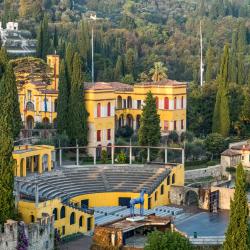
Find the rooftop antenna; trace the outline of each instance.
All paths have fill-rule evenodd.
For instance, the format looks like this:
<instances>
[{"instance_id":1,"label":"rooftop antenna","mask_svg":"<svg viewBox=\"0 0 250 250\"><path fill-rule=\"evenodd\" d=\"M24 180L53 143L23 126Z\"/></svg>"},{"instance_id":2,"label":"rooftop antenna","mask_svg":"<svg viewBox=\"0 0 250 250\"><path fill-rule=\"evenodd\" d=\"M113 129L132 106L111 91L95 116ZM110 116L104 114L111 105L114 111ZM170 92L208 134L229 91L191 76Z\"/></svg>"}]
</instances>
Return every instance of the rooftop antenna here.
<instances>
[{"instance_id":1,"label":"rooftop antenna","mask_svg":"<svg viewBox=\"0 0 250 250\"><path fill-rule=\"evenodd\" d=\"M204 85L203 84L203 70L204 72L203 63L203 44L202 29L202 23L200 20L200 86Z\"/></svg>"}]
</instances>

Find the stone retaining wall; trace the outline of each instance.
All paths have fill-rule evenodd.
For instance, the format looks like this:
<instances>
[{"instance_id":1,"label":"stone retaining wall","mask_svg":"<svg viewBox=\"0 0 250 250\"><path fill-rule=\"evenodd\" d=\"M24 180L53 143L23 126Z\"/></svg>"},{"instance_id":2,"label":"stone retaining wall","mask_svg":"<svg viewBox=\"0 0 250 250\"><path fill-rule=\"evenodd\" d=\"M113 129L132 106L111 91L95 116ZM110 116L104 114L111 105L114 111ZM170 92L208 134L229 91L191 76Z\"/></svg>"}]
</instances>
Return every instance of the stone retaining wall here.
<instances>
[{"instance_id":1,"label":"stone retaining wall","mask_svg":"<svg viewBox=\"0 0 250 250\"><path fill-rule=\"evenodd\" d=\"M185 171L185 180L196 179L204 177L210 177L208 176L217 177L221 177L219 176L223 175L223 168L222 170L221 165L215 165L210 167L198 169L193 170L189 170Z\"/></svg>"}]
</instances>

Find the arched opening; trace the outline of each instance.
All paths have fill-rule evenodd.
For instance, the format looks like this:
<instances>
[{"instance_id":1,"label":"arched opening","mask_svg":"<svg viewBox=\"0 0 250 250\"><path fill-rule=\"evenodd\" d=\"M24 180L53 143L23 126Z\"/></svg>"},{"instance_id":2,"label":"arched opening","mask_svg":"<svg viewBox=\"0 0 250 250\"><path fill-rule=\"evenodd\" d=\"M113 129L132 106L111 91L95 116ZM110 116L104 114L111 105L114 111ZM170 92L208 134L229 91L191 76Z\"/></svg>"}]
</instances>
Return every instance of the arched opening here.
<instances>
[{"instance_id":1,"label":"arched opening","mask_svg":"<svg viewBox=\"0 0 250 250\"><path fill-rule=\"evenodd\" d=\"M108 117L111 116L111 106L110 101L107 105L107 115Z\"/></svg>"},{"instance_id":2,"label":"arched opening","mask_svg":"<svg viewBox=\"0 0 250 250\"><path fill-rule=\"evenodd\" d=\"M157 96L155 98L156 106L157 110L159 107L159 98Z\"/></svg>"},{"instance_id":3,"label":"arched opening","mask_svg":"<svg viewBox=\"0 0 250 250\"><path fill-rule=\"evenodd\" d=\"M122 98L123 97L119 96L117 98L117 109L122 109Z\"/></svg>"},{"instance_id":4,"label":"arched opening","mask_svg":"<svg viewBox=\"0 0 250 250\"><path fill-rule=\"evenodd\" d=\"M126 124L131 128L133 128L133 119L132 115L128 114L126 118Z\"/></svg>"},{"instance_id":5,"label":"arched opening","mask_svg":"<svg viewBox=\"0 0 250 250\"><path fill-rule=\"evenodd\" d=\"M54 208L53 210L54 220L58 220L58 212L57 208Z\"/></svg>"},{"instance_id":6,"label":"arched opening","mask_svg":"<svg viewBox=\"0 0 250 250\"><path fill-rule=\"evenodd\" d=\"M167 179L167 185L170 185L170 176L168 176Z\"/></svg>"},{"instance_id":7,"label":"arched opening","mask_svg":"<svg viewBox=\"0 0 250 250\"><path fill-rule=\"evenodd\" d=\"M80 216L79 221L79 227L82 227L83 225L83 216Z\"/></svg>"},{"instance_id":8,"label":"arched opening","mask_svg":"<svg viewBox=\"0 0 250 250\"><path fill-rule=\"evenodd\" d=\"M45 126L49 125L50 121L49 123L49 118L48 117L44 117L42 121L42 122Z\"/></svg>"},{"instance_id":9,"label":"arched opening","mask_svg":"<svg viewBox=\"0 0 250 250\"><path fill-rule=\"evenodd\" d=\"M177 109L177 98L175 96L174 101L174 109Z\"/></svg>"},{"instance_id":10,"label":"arched opening","mask_svg":"<svg viewBox=\"0 0 250 250\"><path fill-rule=\"evenodd\" d=\"M34 118L32 116L28 116L26 119L26 123L27 129L33 129L34 127Z\"/></svg>"},{"instance_id":11,"label":"arched opening","mask_svg":"<svg viewBox=\"0 0 250 250\"><path fill-rule=\"evenodd\" d=\"M57 121L56 117L53 121L53 128L56 129L57 129Z\"/></svg>"},{"instance_id":12,"label":"arched opening","mask_svg":"<svg viewBox=\"0 0 250 250\"><path fill-rule=\"evenodd\" d=\"M62 206L60 212L60 216L61 220L63 218L65 218L65 206Z\"/></svg>"},{"instance_id":13,"label":"arched opening","mask_svg":"<svg viewBox=\"0 0 250 250\"><path fill-rule=\"evenodd\" d=\"M112 144L110 142L107 146L107 153L108 157L111 157L112 148Z\"/></svg>"},{"instance_id":14,"label":"arched opening","mask_svg":"<svg viewBox=\"0 0 250 250\"><path fill-rule=\"evenodd\" d=\"M24 159L21 159L20 164L20 176L23 177L24 175Z\"/></svg>"},{"instance_id":15,"label":"arched opening","mask_svg":"<svg viewBox=\"0 0 250 250\"><path fill-rule=\"evenodd\" d=\"M96 157L98 160L101 159L102 145L98 145L96 149Z\"/></svg>"},{"instance_id":16,"label":"arched opening","mask_svg":"<svg viewBox=\"0 0 250 250\"><path fill-rule=\"evenodd\" d=\"M199 204L199 200L198 195L195 191L191 190L187 191L187 192L185 196L185 204L189 206L198 206Z\"/></svg>"},{"instance_id":17,"label":"arched opening","mask_svg":"<svg viewBox=\"0 0 250 250\"><path fill-rule=\"evenodd\" d=\"M175 174L173 174L172 177L172 184L175 184Z\"/></svg>"},{"instance_id":18,"label":"arched opening","mask_svg":"<svg viewBox=\"0 0 250 250\"><path fill-rule=\"evenodd\" d=\"M34 104L30 101L28 101L26 105L26 110L29 111L34 111L35 109Z\"/></svg>"},{"instance_id":19,"label":"arched opening","mask_svg":"<svg viewBox=\"0 0 250 250\"><path fill-rule=\"evenodd\" d=\"M136 118L136 129L139 129L140 127L140 123L141 115L137 115Z\"/></svg>"},{"instance_id":20,"label":"arched opening","mask_svg":"<svg viewBox=\"0 0 250 250\"><path fill-rule=\"evenodd\" d=\"M97 117L101 117L101 103L98 103L97 106Z\"/></svg>"},{"instance_id":21,"label":"arched opening","mask_svg":"<svg viewBox=\"0 0 250 250\"><path fill-rule=\"evenodd\" d=\"M119 118L118 124L120 125L118 127L120 128L124 126L124 117L122 114Z\"/></svg>"},{"instance_id":22,"label":"arched opening","mask_svg":"<svg viewBox=\"0 0 250 250\"><path fill-rule=\"evenodd\" d=\"M58 103L57 99L55 99L54 104L54 112L57 112L57 107Z\"/></svg>"},{"instance_id":23,"label":"arched opening","mask_svg":"<svg viewBox=\"0 0 250 250\"><path fill-rule=\"evenodd\" d=\"M128 96L127 99L127 108L132 108L132 100L131 96Z\"/></svg>"},{"instance_id":24,"label":"arched opening","mask_svg":"<svg viewBox=\"0 0 250 250\"><path fill-rule=\"evenodd\" d=\"M35 218L34 215L29 216L31 217L31 223L34 223L35 222Z\"/></svg>"},{"instance_id":25,"label":"arched opening","mask_svg":"<svg viewBox=\"0 0 250 250\"><path fill-rule=\"evenodd\" d=\"M183 110L184 106L184 97L182 95L181 100L181 107Z\"/></svg>"},{"instance_id":26,"label":"arched opening","mask_svg":"<svg viewBox=\"0 0 250 250\"><path fill-rule=\"evenodd\" d=\"M42 166L43 172L47 171L48 169L48 154L44 154L46 155L43 155L42 160Z\"/></svg>"},{"instance_id":27,"label":"arched opening","mask_svg":"<svg viewBox=\"0 0 250 250\"><path fill-rule=\"evenodd\" d=\"M44 111L47 112L48 112L48 99L46 98L45 97L43 101L44 101L43 105L44 103Z\"/></svg>"},{"instance_id":28,"label":"arched opening","mask_svg":"<svg viewBox=\"0 0 250 250\"><path fill-rule=\"evenodd\" d=\"M76 224L75 223L75 214L73 211L70 216L70 225Z\"/></svg>"},{"instance_id":29,"label":"arched opening","mask_svg":"<svg viewBox=\"0 0 250 250\"><path fill-rule=\"evenodd\" d=\"M166 97L164 99L164 109L168 110L169 108L169 99L170 98Z\"/></svg>"}]
</instances>

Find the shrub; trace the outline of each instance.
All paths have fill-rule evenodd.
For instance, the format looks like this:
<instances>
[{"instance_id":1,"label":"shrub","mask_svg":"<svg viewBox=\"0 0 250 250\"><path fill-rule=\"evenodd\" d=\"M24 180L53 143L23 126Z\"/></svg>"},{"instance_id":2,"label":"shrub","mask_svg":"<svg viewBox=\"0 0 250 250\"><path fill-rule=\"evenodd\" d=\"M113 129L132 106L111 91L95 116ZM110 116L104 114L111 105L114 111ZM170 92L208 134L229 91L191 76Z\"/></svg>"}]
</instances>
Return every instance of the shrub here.
<instances>
[{"instance_id":1,"label":"shrub","mask_svg":"<svg viewBox=\"0 0 250 250\"><path fill-rule=\"evenodd\" d=\"M107 163L108 156L107 155L107 151L106 150L102 150L101 155L101 160L103 164Z\"/></svg>"},{"instance_id":2,"label":"shrub","mask_svg":"<svg viewBox=\"0 0 250 250\"><path fill-rule=\"evenodd\" d=\"M126 155L124 151L122 151L118 154L117 158L117 162L120 164L125 164L127 159Z\"/></svg>"}]
</instances>

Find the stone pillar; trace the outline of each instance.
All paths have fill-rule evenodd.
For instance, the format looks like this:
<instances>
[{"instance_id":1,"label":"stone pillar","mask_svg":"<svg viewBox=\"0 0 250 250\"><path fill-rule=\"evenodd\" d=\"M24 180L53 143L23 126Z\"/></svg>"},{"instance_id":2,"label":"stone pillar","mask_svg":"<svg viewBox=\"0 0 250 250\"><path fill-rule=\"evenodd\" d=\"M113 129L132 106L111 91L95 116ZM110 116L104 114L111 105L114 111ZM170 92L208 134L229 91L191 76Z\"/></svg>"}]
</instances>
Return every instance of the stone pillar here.
<instances>
[{"instance_id":1,"label":"stone pillar","mask_svg":"<svg viewBox=\"0 0 250 250\"><path fill-rule=\"evenodd\" d=\"M26 176L27 170L27 161L25 156L23 163L23 176Z\"/></svg>"},{"instance_id":2,"label":"stone pillar","mask_svg":"<svg viewBox=\"0 0 250 250\"><path fill-rule=\"evenodd\" d=\"M182 149L182 163L184 166L185 162L185 151L186 150Z\"/></svg>"},{"instance_id":3,"label":"stone pillar","mask_svg":"<svg viewBox=\"0 0 250 250\"><path fill-rule=\"evenodd\" d=\"M39 190L38 183L36 183L35 188L35 206L38 207L39 201Z\"/></svg>"},{"instance_id":4,"label":"stone pillar","mask_svg":"<svg viewBox=\"0 0 250 250\"><path fill-rule=\"evenodd\" d=\"M147 161L149 164L150 160L150 147L148 147L147 150Z\"/></svg>"},{"instance_id":5,"label":"stone pillar","mask_svg":"<svg viewBox=\"0 0 250 250\"><path fill-rule=\"evenodd\" d=\"M96 148L94 148L93 156L94 160L94 165L96 165Z\"/></svg>"},{"instance_id":6,"label":"stone pillar","mask_svg":"<svg viewBox=\"0 0 250 250\"><path fill-rule=\"evenodd\" d=\"M31 156L31 172L34 173L34 156Z\"/></svg>"},{"instance_id":7,"label":"stone pillar","mask_svg":"<svg viewBox=\"0 0 250 250\"><path fill-rule=\"evenodd\" d=\"M62 164L62 149L60 147L59 152L59 165L61 168Z\"/></svg>"},{"instance_id":8,"label":"stone pillar","mask_svg":"<svg viewBox=\"0 0 250 250\"><path fill-rule=\"evenodd\" d=\"M16 176L20 177L20 159L18 159L16 163Z\"/></svg>"},{"instance_id":9,"label":"stone pillar","mask_svg":"<svg viewBox=\"0 0 250 250\"><path fill-rule=\"evenodd\" d=\"M112 166L114 163L114 153L115 147L116 146L112 145L111 152Z\"/></svg>"},{"instance_id":10,"label":"stone pillar","mask_svg":"<svg viewBox=\"0 0 250 250\"><path fill-rule=\"evenodd\" d=\"M79 166L79 146L77 143L76 150L76 165Z\"/></svg>"},{"instance_id":11,"label":"stone pillar","mask_svg":"<svg viewBox=\"0 0 250 250\"><path fill-rule=\"evenodd\" d=\"M132 146L130 144L129 153L129 163L131 166L132 162Z\"/></svg>"},{"instance_id":12,"label":"stone pillar","mask_svg":"<svg viewBox=\"0 0 250 250\"><path fill-rule=\"evenodd\" d=\"M165 164L167 164L168 160L168 151L166 147L165 149Z\"/></svg>"},{"instance_id":13,"label":"stone pillar","mask_svg":"<svg viewBox=\"0 0 250 250\"><path fill-rule=\"evenodd\" d=\"M51 153L49 153L48 156L48 171L50 172L52 169L52 164Z\"/></svg>"}]
</instances>

